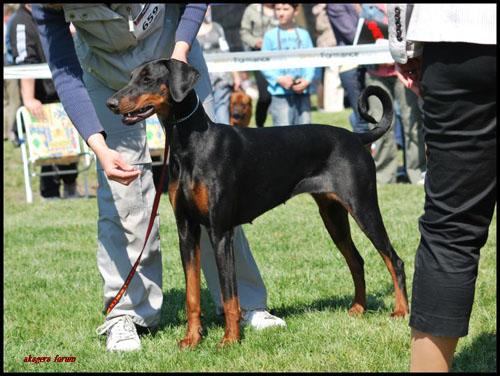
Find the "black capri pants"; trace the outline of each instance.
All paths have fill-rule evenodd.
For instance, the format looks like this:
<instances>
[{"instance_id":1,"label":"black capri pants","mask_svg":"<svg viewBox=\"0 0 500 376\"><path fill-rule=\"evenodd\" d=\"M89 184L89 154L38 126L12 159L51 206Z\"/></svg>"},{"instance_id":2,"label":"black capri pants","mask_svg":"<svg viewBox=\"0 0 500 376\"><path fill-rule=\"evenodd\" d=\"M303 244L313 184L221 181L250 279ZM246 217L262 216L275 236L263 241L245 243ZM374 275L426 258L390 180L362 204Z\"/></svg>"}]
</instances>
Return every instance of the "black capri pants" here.
<instances>
[{"instance_id":1,"label":"black capri pants","mask_svg":"<svg viewBox=\"0 0 500 376\"><path fill-rule=\"evenodd\" d=\"M443 337L461 337L467 335L477 276L480 249L486 242L496 200L496 45L482 45L462 43L425 43L423 55L423 74L421 82L423 89L424 135L427 148L427 173L425 181L425 211L418 221L421 238L415 260L415 270L412 289L412 306L409 325L424 332Z\"/></svg>"}]
</instances>

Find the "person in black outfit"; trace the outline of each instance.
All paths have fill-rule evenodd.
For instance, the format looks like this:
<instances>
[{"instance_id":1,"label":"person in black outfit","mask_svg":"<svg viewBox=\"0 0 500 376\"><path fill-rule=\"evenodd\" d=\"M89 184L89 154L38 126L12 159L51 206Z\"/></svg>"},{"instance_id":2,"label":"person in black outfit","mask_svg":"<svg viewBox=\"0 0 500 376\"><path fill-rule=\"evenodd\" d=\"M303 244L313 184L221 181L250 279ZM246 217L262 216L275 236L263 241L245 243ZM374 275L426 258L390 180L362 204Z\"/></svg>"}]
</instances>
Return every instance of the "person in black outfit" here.
<instances>
[{"instance_id":1,"label":"person in black outfit","mask_svg":"<svg viewBox=\"0 0 500 376\"><path fill-rule=\"evenodd\" d=\"M424 213L419 219L420 241L415 257L415 269L412 287L411 313L409 323L411 330L411 372L449 372L459 338L467 336L474 302L475 289L481 248L485 245L497 201L497 85L496 4L469 5L463 4L389 4L388 8L390 52L396 63L396 68L400 82L423 98L424 130L427 160Z\"/></svg>"},{"instance_id":2,"label":"person in black outfit","mask_svg":"<svg viewBox=\"0 0 500 376\"><path fill-rule=\"evenodd\" d=\"M12 53L15 64L35 64L46 63L46 59L42 47L36 24L31 12L31 4L21 4L10 24L9 33L10 41L12 48ZM35 79L25 78L20 80L21 84L21 95L23 104L33 117L40 118L44 118L42 104L59 102L59 98L53 83L52 79ZM49 199L56 198L60 198L60 191L61 179L64 183L64 192L63 197L67 198L74 197L78 197L76 180L78 175L76 172L71 174L40 176L40 191L42 198ZM74 163L66 165L57 165L58 170L69 170L77 168L77 164ZM54 171L54 166L42 166L41 171L45 173Z\"/></svg>"}]
</instances>

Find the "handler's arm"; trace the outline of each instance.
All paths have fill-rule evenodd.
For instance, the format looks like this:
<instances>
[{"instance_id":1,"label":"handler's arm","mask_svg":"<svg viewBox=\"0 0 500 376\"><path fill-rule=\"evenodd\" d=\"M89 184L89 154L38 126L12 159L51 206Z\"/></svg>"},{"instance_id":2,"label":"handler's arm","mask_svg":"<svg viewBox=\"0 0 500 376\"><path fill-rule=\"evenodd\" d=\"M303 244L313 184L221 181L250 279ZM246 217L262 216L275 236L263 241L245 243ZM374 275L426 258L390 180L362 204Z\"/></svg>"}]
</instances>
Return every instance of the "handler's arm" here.
<instances>
[{"instance_id":1,"label":"handler's arm","mask_svg":"<svg viewBox=\"0 0 500 376\"><path fill-rule=\"evenodd\" d=\"M194 40L203 21L208 5L195 3L196 4L188 4L183 8L181 17L176 33L174 50L171 56L171 58L187 63L187 57L190 47Z\"/></svg>"},{"instance_id":2,"label":"handler's arm","mask_svg":"<svg viewBox=\"0 0 500 376\"><path fill-rule=\"evenodd\" d=\"M105 135L82 79L83 73L77 57L68 23L65 20L63 11L32 3L32 14L38 26L41 41L57 92L67 114L85 141L93 134L101 132Z\"/></svg>"},{"instance_id":3,"label":"handler's arm","mask_svg":"<svg viewBox=\"0 0 500 376\"><path fill-rule=\"evenodd\" d=\"M42 44L54 82L56 89L67 114L83 138L93 150L99 159L108 179L127 185L140 175L140 171L135 169L122 159L119 153L107 147L105 140L106 134L100 122L83 82L83 73L77 57L68 23L65 20L63 11L45 7L39 4L32 4L32 12L38 26Z\"/></svg>"}]
</instances>

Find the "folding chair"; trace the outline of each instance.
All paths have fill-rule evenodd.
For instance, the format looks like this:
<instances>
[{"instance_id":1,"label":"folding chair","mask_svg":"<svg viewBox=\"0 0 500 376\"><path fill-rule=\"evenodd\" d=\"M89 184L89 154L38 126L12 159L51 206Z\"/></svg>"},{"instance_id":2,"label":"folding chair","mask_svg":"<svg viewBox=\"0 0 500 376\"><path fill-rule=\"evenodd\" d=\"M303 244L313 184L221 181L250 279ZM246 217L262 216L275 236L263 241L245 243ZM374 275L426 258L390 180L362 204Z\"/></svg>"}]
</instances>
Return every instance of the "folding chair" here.
<instances>
[{"instance_id":1,"label":"folding chair","mask_svg":"<svg viewBox=\"0 0 500 376\"><path fill-rule=\"evenodd\" d=\"M162 165L165 145L165 134L162 126L156 114L146 119L146 129L147 141L151 156L160 156L160 161L153 161L151 165Z\"/></svg>"},{"instance_id":2,"label":"folding chair","mask_svg":"<svg viewBox=\"0 0 500 376\"><path fill-rule=\"evenodd\" d=\"M84 172L84 196L88 197L88 171L94 158L85 142L82 141L76 129L69 119L61 103L43 104L46 120L40 120L31 116L28 110L23 105L18 109L16 115L16 123L19 140L22 140L21 146L27 202L32 204L33 198L31 186L31 178L38 176L60 175ZM59 170L56 165L65 165L78 162L77 168L69 170ZM55 171L49 172L38 172L38 167L52 165ZM79 163L83 156L83 168L78 168ZM23 126L26 133L26 139L23 135ZM83 143L83 152L81 145Z\"/></svg>"}]
</instances>

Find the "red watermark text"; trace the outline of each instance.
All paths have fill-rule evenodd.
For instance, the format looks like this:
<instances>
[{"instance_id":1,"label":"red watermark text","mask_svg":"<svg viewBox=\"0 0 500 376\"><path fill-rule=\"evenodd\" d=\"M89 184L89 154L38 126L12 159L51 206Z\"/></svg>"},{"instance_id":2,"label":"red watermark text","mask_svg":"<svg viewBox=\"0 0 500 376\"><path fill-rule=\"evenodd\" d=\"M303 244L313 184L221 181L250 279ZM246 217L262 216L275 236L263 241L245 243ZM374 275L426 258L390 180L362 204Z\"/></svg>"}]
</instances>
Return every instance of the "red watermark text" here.
<instances>
[{"instance_id":1,"label":"red watermark text","mask_svg":"<svg viewBox=\"0 0 500 376\"><path fill-rule=\"evenodd\" d=\"M61 356L58 354L53 357L54 358L48 357L32 357L30 353L29 356L24 357L24 363L33 363L37 364L42 363L60 363L64 362L68 363L72 363L76 362L76 357L71 357Z\"/></svg>"}]
</instances>

